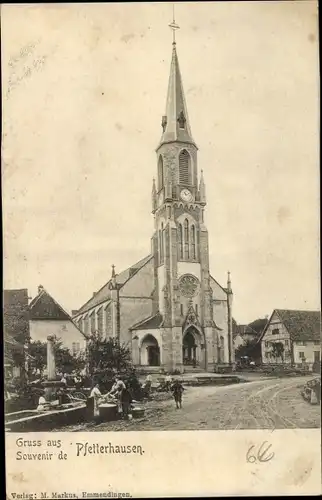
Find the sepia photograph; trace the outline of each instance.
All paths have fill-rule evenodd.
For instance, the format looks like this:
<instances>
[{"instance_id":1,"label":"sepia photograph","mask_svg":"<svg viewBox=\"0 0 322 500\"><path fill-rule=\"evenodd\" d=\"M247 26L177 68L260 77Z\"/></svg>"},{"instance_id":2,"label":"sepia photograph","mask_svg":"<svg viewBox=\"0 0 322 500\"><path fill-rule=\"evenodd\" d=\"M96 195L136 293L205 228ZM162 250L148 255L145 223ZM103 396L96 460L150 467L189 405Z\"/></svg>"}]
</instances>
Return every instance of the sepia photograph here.
<instances>
[{"instance_id":1,"label":"sepia photograph","mask_svg":"<svg viewBox=\"0 0 322 500\"><path fill-rule=\"evenodd\" d=\"M320 429L321 335L319 228L319 57L317 2L309 1L219 2L60 4L2 5L2 182L4 267L3 316L5 431L25 437L25 433L149 431L216 431Z\"/></svg>"}]
</instances>

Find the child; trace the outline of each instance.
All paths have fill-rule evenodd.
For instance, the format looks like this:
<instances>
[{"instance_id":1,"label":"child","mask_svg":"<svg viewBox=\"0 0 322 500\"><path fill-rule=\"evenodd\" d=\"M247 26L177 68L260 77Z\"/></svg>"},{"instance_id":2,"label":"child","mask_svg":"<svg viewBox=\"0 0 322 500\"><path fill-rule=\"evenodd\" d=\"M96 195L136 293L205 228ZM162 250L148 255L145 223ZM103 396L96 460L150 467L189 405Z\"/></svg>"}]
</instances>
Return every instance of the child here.
<instances>
[{"instance_id":1,"label":"child","mask_svg":"<svg viewBox=\"0 0 322 500\"><path fill-rule=\"evenodd\" d=\"M175 380L171 388L176 405L176 407L177 409L182 408L182 396L184 389L182 384L179 380Z\"/></svg>"}]
</instances>

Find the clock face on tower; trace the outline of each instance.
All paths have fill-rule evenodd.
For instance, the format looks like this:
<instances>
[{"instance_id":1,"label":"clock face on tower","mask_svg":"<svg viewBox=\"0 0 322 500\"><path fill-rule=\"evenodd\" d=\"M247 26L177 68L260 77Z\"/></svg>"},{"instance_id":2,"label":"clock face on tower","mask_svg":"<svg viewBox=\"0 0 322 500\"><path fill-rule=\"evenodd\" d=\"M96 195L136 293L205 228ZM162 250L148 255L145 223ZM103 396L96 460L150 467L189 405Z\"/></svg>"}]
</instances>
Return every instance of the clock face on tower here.
<instances>
[{"instance_id":1,"label":"clock face on tower","mask_svg":"<svg viewBox=\"0 0 322 500\"><path fill-rule=\"evenodd\" d=\"M192 194L189 189L186 188L182 190L180 194L181 199L186 202L190 202L194 199L193 198Z\"/></svg>"}]
</instances>

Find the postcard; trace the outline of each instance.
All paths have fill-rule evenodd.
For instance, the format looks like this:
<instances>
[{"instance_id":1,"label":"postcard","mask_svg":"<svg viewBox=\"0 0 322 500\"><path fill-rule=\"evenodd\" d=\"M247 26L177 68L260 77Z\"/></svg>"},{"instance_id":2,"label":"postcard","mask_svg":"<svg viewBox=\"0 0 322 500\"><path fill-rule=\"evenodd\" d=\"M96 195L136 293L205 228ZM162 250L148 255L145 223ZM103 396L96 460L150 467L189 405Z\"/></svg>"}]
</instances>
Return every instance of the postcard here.
<instances>
[{"instance_id":1,"label":"postcard","mask_svg":"<svg viewBox=\"0 0 322 500\"><path fill-rule=\"evenodd\" d=\"M281 495L321 494L320 420L321 321L319 247L319 54L317 1L267 2L62 3L2 5L2 88L3 122L2 152L4 275L4 352L6 464L6 493L9 500Z\"/></svg>"}]
</instances>

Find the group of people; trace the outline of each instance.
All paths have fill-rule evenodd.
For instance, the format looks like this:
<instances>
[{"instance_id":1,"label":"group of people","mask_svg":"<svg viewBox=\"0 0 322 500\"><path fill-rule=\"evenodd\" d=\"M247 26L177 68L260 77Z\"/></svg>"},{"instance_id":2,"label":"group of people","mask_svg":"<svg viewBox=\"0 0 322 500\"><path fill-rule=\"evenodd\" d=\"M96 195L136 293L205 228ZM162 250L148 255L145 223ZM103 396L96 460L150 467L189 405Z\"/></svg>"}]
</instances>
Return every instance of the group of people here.
<instances>
[{"instance_id":1,"label":"group of people","mask_svg":"<svg viewBox=\"0 0 322 500\"><path fill-rule=\"evenodd\" d=\"M133 400L131 391L123 379L119 376L115 376L111 390L105 394L102 393L98 382L94 382L89 398L92 400L93 416L95 420L100 416L99 406L103 403L115 401L118 407L118 411L123 419L129 419L131 415L131 407ZM181 381L178 379L173 380L170 374L165 376L164 387L166 391L171 391L177 409L182 408L182 399L184 388ZM61 387L57 396L57 401L50 402L46 400L45 393L40 396L38 404L38 411L43 411L63 402L63 396L66 391ZM152 379L151 375L147 375L146 379L142 386L142 388L146 395L150 393L152 385ZM61 381L62 382L67 385L66 375L63 375ZM77 380L78 384L81 380Z\"/></svg>"},{"instance_id":2,"label":"group of people","mask_svg":"<svg viewBox=\"0 0 322 500\"><path fill-rule=\"evenodd\" d=\"M80 373L76 372L75 372L71 374L71 380L72 382L78 390L82 387L83 383L83 379ZM61 378L61 382L65 384L66 387L68 384L68 379L70 378L66 373L64 374L63 374Z\"/></svg>"},{"instance_id":3,"label":"group of people","mask_svg":"<svg viewBox=\"0 0 322 500\"><path fill-rule=\"evenodd\" d=\"M93 398L93 408L94 418L99 417L99 408L100 404L112 398L117 401L119 412L124 419L128 419L131 414L131 405L133 401L131 392L120 376L115 376L112 388L107 394L103 395L102 394L99 387L99 383L95 383L90 394L90 398ZM171 375L167 375L165 380L166 390L171 390L177 409L182 408L182 400L184 389L182 382L178 379L173 380ZM147 375L146 379L142 387L147 394L150 392L152 384L152 379L151 375Z\"/></svg>"},{"instance_id":4,"label":"group of people","mask_svg":"<svg viewBox=\"0 0 322 500\"><path fill-rule=\"evenodd\" d=\"M114 383L111 389L107 394L103 395L102 394L99 388L99 383L95 382L90 394L90 398L93 398L93 410L94 418L99 417L99 408L100 404L111 398L117 401L118 406L118 410L121 415L125 420L129 418L131 406L133 399L130 391L123 380L118 375L114 379Z\"/></svg>"}]
</instances>

